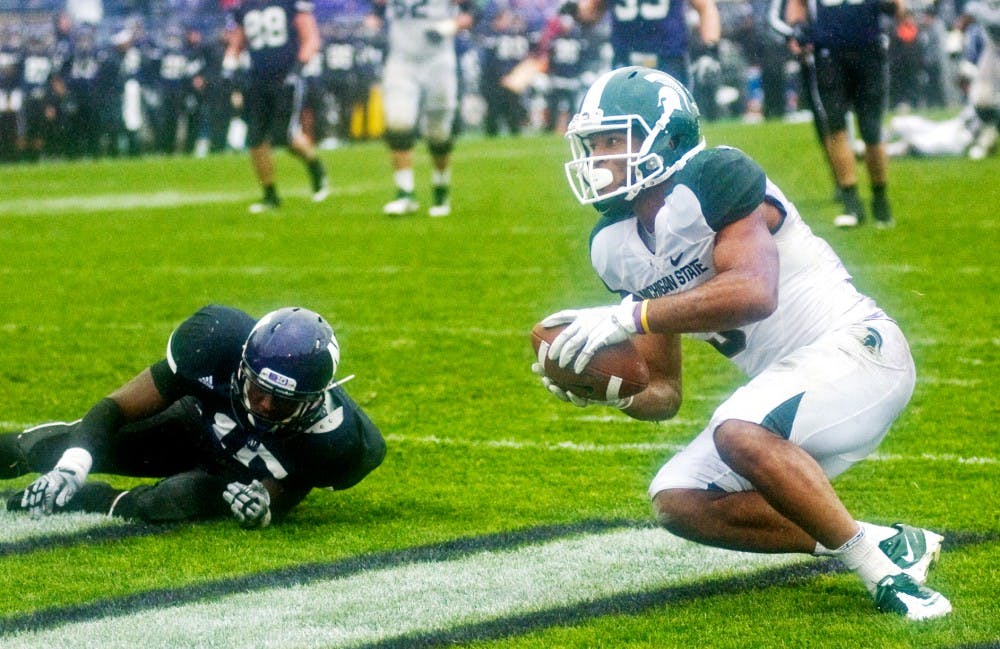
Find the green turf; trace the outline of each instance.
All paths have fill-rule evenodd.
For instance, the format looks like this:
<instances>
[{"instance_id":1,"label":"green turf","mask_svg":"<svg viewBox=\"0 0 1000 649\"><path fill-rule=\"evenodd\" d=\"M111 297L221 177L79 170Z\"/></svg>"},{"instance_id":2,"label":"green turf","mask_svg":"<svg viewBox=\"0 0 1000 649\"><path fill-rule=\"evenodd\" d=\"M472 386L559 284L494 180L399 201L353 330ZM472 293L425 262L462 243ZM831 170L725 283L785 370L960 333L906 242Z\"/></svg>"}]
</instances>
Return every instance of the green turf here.
<instances>
[{"instance_id":1,"label":"green turf","mask_svg":"<svg viewBox=\"0 0 1000 649\"><path fill-rule=\"evenodd\" d=\"M612 301L589 267L586 243L595 212L575 204L560 167L567 149L559 137L460 140L454 156L453 216L445 219L382 217L380 206L392 196L388 156L381 142L366 143L324 153L335 193L324 205L310 204L306 171L285 153L277 157L281 213L250 217L245 206L258 195L246 155L0 167L0 281L0 421L7 430L50 419L70 419L162 355L170 329L205 302L229 303L256 314L297 303L325 314L334 325L344 353L340 373L358 375L347 387L390 439L385 464L351 492L314 492L284 525L248 534L229 521L181 526L163 534L1 556L0 618L163 588L181 589L211 580L508 530L591 519L647 519L646 484L670 450L693 436L714 407L741 381L737 373L707 345L685 341L685 402L674 424L637 423L609 412L574 409L547 396L531 373L528 332L535 321L557 309ZM860 286L901 323L911 342L920 373L915 396L872 461L862 462L835 483L847 506L860 518L887 523L899 520L986 539L946 553L931 582L949 595L957 612L947 619L919 626L876 614L853 576L837 574L561 625L465 646L544 647L741 647L774 646L949 647L1000 640L996 571L1000 442L996 388L998 362L997 251L1000 160L894 160L890 193L899 226L892 231L834 231L832 185L809 125L710 125L709 144L733 144L753 155L798 206L807 222L839 252ZM422 149L417 168L419 198L427 205L430 172ZM591 445L600 451L561 449L563 441ZM0 485L22 487L29 476Z\"/></svg>"}]
</instances>

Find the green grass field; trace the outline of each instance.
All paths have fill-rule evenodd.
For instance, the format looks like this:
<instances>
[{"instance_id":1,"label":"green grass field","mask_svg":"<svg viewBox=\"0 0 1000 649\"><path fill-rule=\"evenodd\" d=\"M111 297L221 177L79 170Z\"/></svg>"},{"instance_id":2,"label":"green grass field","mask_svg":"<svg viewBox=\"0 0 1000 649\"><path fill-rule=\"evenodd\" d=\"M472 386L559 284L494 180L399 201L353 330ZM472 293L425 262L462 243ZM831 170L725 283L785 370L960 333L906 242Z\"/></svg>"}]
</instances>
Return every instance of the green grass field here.
<instances>
[{"instance_id":1,"label":"green grass field","mask_svg":"<svg viewBox=\"0 0 1000 649\"><path fill-rule=\"evenodd\" d=\"M659 466L701 428L706 417L742 379L709 345L685 342L685 402L676 420L656 426L601 409L575 409L548 396L529 371L531 324L556 309L612 302L589 267L586 243L595 212L576 204L562 174L566 145L556 136L460 140L454 158L453 216L386 219L379 210L392 193L387 152L378 141L324 153L335 191L324 205L309 203L306 171L286 153L277 157L282 213L251 217L245 208L258 194L246 155L0 167L0 279L0 430L14 430L47 420L78 418L95 401L162 356L171 328L206 302L228 303L257 314L298 303L330 318L344 352L340 374L357 374L347 387L388 437L385 464L352 491L316 491L281 525L246 533L231 521L152 528L87 516L39 521L0 512L0 647L518 647L982 647L1000 644L1000 496L1000 410L995 391L1000 361L997 255L1000 160L894 160L891 189L899 227L889 230L834 231L832 185L809 125L707 126L708 143L738 145L761 163L820 235L828 239L866 292L900 322L911 343L920 374L915 396L877 453L834 483L856 517L886 524L901 520L947 533L946 550L929 583L949 596L956 611L946 619L917 624L876 613L858 581L833 562L799 557L762 557L702 549L651 527L646 485ZM426 205L430 173L422 149L416 175ZM34 475L0 483L2 490L22 488Z\"/></svg>"}]
</instances>

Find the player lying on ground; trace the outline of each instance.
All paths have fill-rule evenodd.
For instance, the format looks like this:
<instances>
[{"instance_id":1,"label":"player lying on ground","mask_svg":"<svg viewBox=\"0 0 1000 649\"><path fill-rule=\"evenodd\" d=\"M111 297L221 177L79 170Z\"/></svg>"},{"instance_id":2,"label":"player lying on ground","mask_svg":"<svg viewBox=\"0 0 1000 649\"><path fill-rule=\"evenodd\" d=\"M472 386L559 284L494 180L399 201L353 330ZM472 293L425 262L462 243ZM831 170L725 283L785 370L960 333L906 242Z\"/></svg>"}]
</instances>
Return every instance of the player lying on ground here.
<instances>
[{"instance_id":1,"label":"player lying on ground","mask_svg":"<svg viewBox=\"0 0 1000 649\"><path fill-rule=\"evenodd\" d=\"M355 485L382 462L386 448L380 432L361 409L333 379L341 352L331 327L317 313L297 307L275 310L258 321L238 309L210 304L187 319L169 337L166 356L94 406L81 420L73 423L52 423L0 435L0 478L11 478L35 471L44 474L6 503L9 510L26 510L36 515L78 511L99 512L153 523L232 516L247 528L263 527L286 514L315 487L346 489ZM100 481L85 482L90 471L162 479L124 492Z\"/></svg>"},{"instance_id":2,"label":"player lying on ground","mask_svg":"<svg viewBox=\"0 0 1000 649\"><path fill-rule=\"evenodd\" d=\"M648 388L628 399L605 402L638 419L661 420L674 416L681 404L681 333L689 333L712 344L752 378L721 405L701 433L658 471L649 488L657 518L672 533L704 544L751 552L796 552L835 556L862 579L880 609L918 620L941 616L952 610L948 599L923 585L943 538L931 532L899 524L891 528L855 521L828 481L874 451L911 396L916 374L907 343L898 326L872 300L858 292L831 247L811 232L793 205L749 157L729 147L706 149L700 131L698 108L687 90L666 73L632 66L602 74L591 87L567 131L574 157L565 170L578 199L602 213L591 237L591 263L609 289L625 297L620 305L558 312L541 321L546 326L570 324L550 345L548 357L581 372L597 349L631 338L646 360L651 375ZM589 401L559 388L543 374L542 383L557 397L584 407Z\"/></svg>"}]
</instances>

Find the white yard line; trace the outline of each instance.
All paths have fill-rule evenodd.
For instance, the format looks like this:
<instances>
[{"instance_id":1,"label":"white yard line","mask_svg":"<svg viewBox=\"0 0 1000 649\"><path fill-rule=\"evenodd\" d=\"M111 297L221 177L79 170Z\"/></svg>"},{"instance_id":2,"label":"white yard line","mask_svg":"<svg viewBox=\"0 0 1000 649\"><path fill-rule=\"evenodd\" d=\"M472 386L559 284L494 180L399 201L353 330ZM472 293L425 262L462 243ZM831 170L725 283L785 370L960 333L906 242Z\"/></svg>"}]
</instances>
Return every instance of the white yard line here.
<instances>
[{"instance_id":1,"label":"white yard line","mask_svg":"<svg viewBox=\"0 0 1000 649\"><path fill-rule=\"evenodd\" d=\"M758 555L719 550L691 543L656 529L625 529L562 539L511 550L479 552L453 560L414 563L294 586L230 595L204 602L144 610L136 613L69 624L37 632L25 632L2 638L5 649L79 647L170 649L178 647L345 647L399 638L408 634L444 632L461 626L492 623L500 619L578 605L599 599L651 591L674 585L813 560L795 555Z\"/></svg>"},{"instance_id":2,"label":"white yard line","mask_svg":"<svg viewBox=\"0 0 1000 649\"><path fill-rule=\"evenodd\" d=\"M413 436L397 434L390 434L386 436L388 442L422 445L454 446L476 448L585 453L608 453L631 452L644 453L677 452L683 448L685 444L661 442L614 443L608 444L579 442L570 440L558 442L540 442L510 439L478 440L432 436ZM899 462L928 461L959 464L996 464L998 459L991 457L964 457L953 454L942 454L924 453L916 455L881 453L876 452L866 459L870 461ZM615 423L630 423L626 421L616 417ZM684 421L682 425L690 425L693 423Z\"/></svg>"},{"instance_id":3,"label":"white yard line","mask_svg":"<svg viewBox=\"0 0 1000 649\"><path fill-rule=\"evenodd\" d=\"M23 216L71 214L124 211L198 205L233 203L247 203L260 197L257 192L204 192L177 190L135 194L119 193L87 196L37 197L0 201L0 215ZM372 183L354 183L349 186L331 188L331 196L354 196L376 190L382 184ZM289 189L283 195L297 198L310 196L307 189Z\"/></svg>"}]
</instances>

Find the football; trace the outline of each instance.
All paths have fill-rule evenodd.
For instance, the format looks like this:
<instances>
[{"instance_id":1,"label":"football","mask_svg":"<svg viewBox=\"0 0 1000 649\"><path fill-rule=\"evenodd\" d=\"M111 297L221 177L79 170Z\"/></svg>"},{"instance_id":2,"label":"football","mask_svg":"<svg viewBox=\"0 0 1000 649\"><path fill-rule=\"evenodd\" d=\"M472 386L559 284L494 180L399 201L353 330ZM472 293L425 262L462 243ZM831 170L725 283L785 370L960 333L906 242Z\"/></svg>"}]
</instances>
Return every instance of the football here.
<instances>
[{"instance_id":1,"label":"football","mask_svg":"<svg viewBox=\"0 0 1000 649\"><path fill-rule=\"evenodd\" d=\"M556 360L551 360L546 356L550 345L566 325L547 327L536 324L531 331L531 341L536 357L543 363L546 376L561 388L581 397L599 401L611 401L632 396L647 388L650 374L645 361L630 340L599 349L581 374L574 373L572 367L560 368Z\"/></svg>"}]
</instances>

